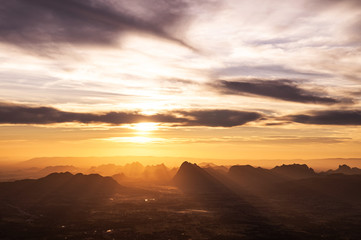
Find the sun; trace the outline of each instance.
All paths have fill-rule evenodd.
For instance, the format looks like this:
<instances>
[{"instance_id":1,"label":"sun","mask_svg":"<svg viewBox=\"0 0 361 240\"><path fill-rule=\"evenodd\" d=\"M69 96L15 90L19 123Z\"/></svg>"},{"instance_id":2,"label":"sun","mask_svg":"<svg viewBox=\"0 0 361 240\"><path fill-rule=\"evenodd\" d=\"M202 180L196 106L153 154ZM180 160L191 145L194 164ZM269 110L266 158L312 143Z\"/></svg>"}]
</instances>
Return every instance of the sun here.
<instances>
[{"instance_id":1,"label":"sun","mask_svg":"<svg viewBox=\"0 0 361 240\"><path fill-rule=\"evenodd\" d=\"M133 124L131 128L139 132L150 132L158 129L159 127L158 123L148 122L141 122L143 123L139 123Z\"/></svg>"}]
</instances>

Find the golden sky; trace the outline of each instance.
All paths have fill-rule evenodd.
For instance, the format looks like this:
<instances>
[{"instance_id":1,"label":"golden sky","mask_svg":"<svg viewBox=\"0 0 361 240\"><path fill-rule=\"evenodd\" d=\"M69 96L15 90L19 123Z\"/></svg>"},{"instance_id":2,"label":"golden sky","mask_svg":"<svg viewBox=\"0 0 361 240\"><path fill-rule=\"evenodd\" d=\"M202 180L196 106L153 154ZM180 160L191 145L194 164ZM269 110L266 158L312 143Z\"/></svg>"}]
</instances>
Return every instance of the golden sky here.
<instances>
[{"instance_id":1,"label":"golden sky","mask_svg":"<svg viewBox=\"0 0 361 240\"><path fill-rule=\"evenodd\" d=\"M116 156L120 155L189 157L227 159L279 159L298 158L361 157L361 30L361 2L356 0L335 1L331 0L279 0L199 0L195 1L139 0L129 1L71 0L57 1L35 0L17 0L4 3L0 13L0 158L26 158L46 156Z\"/></svg>"}]
</instances>

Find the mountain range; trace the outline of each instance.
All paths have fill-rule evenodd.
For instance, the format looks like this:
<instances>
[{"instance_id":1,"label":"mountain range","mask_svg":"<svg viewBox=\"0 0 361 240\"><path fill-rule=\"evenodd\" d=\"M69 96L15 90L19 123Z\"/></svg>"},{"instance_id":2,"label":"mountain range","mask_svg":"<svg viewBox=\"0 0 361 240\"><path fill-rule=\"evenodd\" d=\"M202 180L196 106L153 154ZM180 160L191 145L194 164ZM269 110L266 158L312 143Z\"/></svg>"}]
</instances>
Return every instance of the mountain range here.
<instances>
[{"instance_id":1,"label":"mountain range","mask_svg":"<svg viewBox=\"0 0 361 240\"><path fill-rule=\"evenodd\" d=\"M98 200L106 198L126 190L126 188L118 184L115 180L110 177L103 177L97 174L84 175L80 173L74 175L68 172L63 173L53 173L45 177L38 179L32 179L20 180L12 182L4 182L0 183L0 200L12 202L17 202L29 204L32 203L48 202L57 201L55 202L64 201L70 201L92 199Z\"/></svg>"},{"instance_id":2,"label":"mountain range","mask_svg":"<svg viewBox=\"0 0 361 240\"><path fill-rule=\"evenodd\" d=\"M173 180L176 186L186 193L215 193L217 194L228 191L232 191L238 194L244 194L245 192L265 197L284 196L291 196L295 199L303 199L308 196L309 200L313 197L333 199L346 199L354 201L356 199L361 200L361 192L357 190L361 184L361 174L349 174L352 173L358 173L359 169L353 168L352 169L344 165L334 171L330 171L326 174L322 173L318 174L311 168L306 165L293 164L291 165L284 165L270 169L256 168L249 165L238 165L230 167L228 172L218 169L218 170L206 168L204 169L195 164L184 162L181 166ZM348 169L347 174L338 173L345 169Z\"/></svg>"}]
</instances>

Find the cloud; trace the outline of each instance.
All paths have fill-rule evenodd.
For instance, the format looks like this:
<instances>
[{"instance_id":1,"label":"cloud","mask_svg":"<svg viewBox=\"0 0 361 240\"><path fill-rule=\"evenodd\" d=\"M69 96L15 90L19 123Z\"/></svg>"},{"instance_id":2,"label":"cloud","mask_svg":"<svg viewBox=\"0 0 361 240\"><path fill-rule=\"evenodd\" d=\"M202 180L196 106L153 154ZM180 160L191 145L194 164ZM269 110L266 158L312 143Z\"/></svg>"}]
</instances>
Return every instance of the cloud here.
<instances>
[{"instance_id":1,"label":"cloud","mask_svg":"<svg viewBox=\"0 0 361 240\"><path fill-rule=\"evenodd\" d=\"M166 115L158 114L150 116L143 115L136 112L109 112L100 114L90 113L66 112L50 107L31 107L19 105L5 104L0 104L0 123L21 124L43 124L60 123L69 122L92 123L126 124L146 121L169 122L179 122L184 119L174 117L170 115Z\"/></svg>"},{"instance_id":2,"label":"cloud","mask_svg":"<svg viewBox=\"0 0 361 240\"><path fill-rule=\"evenodd\" d=\"M150 34L176 43L191 48L186 43L172 34L170 29L180 23L182 19L187 17L187 11L189 7L188 1L182 0L171 1L161 0L141 0L129 1L123 0L119 1L103 0L56 0L52 1L46 0L6 0L1 2L0 11L0 41L25 47L55 43L88 44L113 44L123 32L130 31L135 31Z\"/></svg>"},{"instance_id":3,"label":"cloud","mask_svg":"<svg viewBox=\"0 0 361 240\"><path fill-rule=\"evenodd\" d=\"M361 110L325 110L323 111L314 111L303 114L290 115L285 117L286 120L289 120L294 122L306 124L327 125L361 125Z\"/></svg>"},{"instance_id":4,"label":"cloud","mask_svg":"<svg viewBox=\"0 0 361 240\"><path fill-rule=\"evenodd\" d=\"M200 110L196 111L181 111L177 112L185 116L187 118L191 118L184 124L191 126L196 126L198 125L214 127L230 127L242 125L248 122L253 121L260 119L262 115L256 112L237 111L229 110Z\"/></svg>"},{"instance_id":5,"label":"cloud","mask_svg":"<svg viewBox=\"0 0 361 240\"><path fill-rule=\"evenodd\" d=\"M144 122L153 122L173 124L177 126L197 126L220 127L228 127L239 126L247 123L248 122L257 120L261 118L261 114L255 112L251 112L228 110L221 110L217 109L213 110L193 110L187 111L179 110L171 112L162 113L151 115L145 115L138 112L121 112L91 113L69 112L60 110L50 107L31 107L23 105L19 105L6 103L0 103L0 124L46 124L72 122L87 123L103 123L117 125Z\"/></svg>"},{"instance_id":6,"label":"cloud","mask_svg":"<svg viewBox=\"0 0 361 240\"><path fill-rule=\"evenodd\" d=\"M262 77L273 76L281 78L285 76L297 78L312 77L330 77L330 75L324 73L312 72L296 70L290 67L285 66L283 65L272 64L268 65L239 65L231 66L223 68L216 69L216 74L220 76L228 77L241 76L239 75L248 76L255 76ZM268 40L264 41L257 40L252 42L252 44L261 45L269 43L269 40ZM271 41L277 41L275 40L270 40Z\"/></svg>"},{"instance_id":7,"label":"cloud","mask_svg":"<svg viewBox=\"0 0 361 240\"><path fill-rule=\"evenodd\" d=\"M324 8L334 7L334 5L346 5L350 7L356 7L361 6L361 2L358 0L321 0L317 1L311 1L306 5L315 7Z\"/></svg>"},{"instance_id":8,"label":"cloud","mask_svg":"<svg viewBox=\"0 0 361 240\"><path fill-rule=\"evenodd\" d=\"M326 95L324 92L308 90L301 88L296 81L286 80L281 79L279 80L273 80L251 79L252 80L234 81L230 81L220 80L216 82L218 83L211 85L223 94L246 95L268 97L280 100L302 103L327 104L334 104L344 102L350 102L351 100L344 99L343 100L321 95Z\"/></svg>"},{"instance_id":9,"label":"cloud","mask_svg":"<svg viewBox=\"0 0 361 240\"><path fill-rule=\"evenodd\" d=\"M357 0L319 0L317 1L307 1L305 5L309 9L313 9L313 11L328 10L333 10L337 9L341 12L346 16L345 21L340 21L344 28L343 30L341 39L345 39L349 44L355 46L359 46L361 38L360 36L361 32L360 28L361 26L361 15L360 13L361 1Z\"/></svg>"}]
</instances>

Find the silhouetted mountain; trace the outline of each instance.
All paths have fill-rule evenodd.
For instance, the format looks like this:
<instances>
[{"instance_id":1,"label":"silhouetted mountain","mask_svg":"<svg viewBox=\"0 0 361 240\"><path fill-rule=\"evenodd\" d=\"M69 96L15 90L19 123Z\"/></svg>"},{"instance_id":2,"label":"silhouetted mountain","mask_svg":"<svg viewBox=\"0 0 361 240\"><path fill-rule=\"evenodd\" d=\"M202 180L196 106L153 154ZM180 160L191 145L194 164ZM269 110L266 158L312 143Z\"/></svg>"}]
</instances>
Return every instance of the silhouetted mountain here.
<instances>
[{"instance_id":1,"label":"silhouetted mountain","mask_svg":"<svg viewBox=\"0 0 361 240\"><path fill-rule=\"evenodd\" d=\"M33 180L31 179L0 183L0 198L17 202L24 202L29 203L33 202L69 200L100 199L108 197L118 192L120 192L125 189L110 177L103 177L97 174L85 175L79 173L79 174L74 175L68 172L65 173L53 173L43 178Z\"/></svg>"},{"instance_id":2,"label":"silhouetted mountain","mask_svg":"<svg viewBox=\"0 0 361 240\"><path fill-rule=\"evenodd\" d=\"M74 174L75 173L83 172L83 169L77 168L73 166L69 165L57 165L55 166L48 166L44 168L37 168L33 167L29 168L18 168L8 169L7 171L1 172L0 173L0 182L5 182L18 180L23 179L35 179L47 176L48 175L55 172L70 172Z\"/></svg>"},{"instance_id":3,"label":"silhouetted mountain","mask_svg":"<svg viewBox=\"0 0 361 240\"><path fill-rule=\"evenodd\" d=\"M338 169L334 170L328 170L328 171L324 173L327 174L335 174L339 173L348 175L361 174L361 169L354 167L352 168L345 164L342 165L339 165Z\"/></svg>"},{"instance_id":4,"label":"silhouetted mountain","mask_svg":"<svg viewBox=\"0 0 361 240\"><path fill-rule=\"evenodd\" d=\"M284 164L280 166L276 166L275 168L271 169L272 172L277 174L283 177L291 179L299 179L313 177L317 175L312 168L310 168L305 164L296 164L286 165Z\"/></svg>"},{"instance_id":5,"label":"silhouetted mountain","mask_svg":"<svg viewBox=\"0 0 361 240\"><path fill-rule=\"evenodd\" d=\"M76 173L80 172L80 169L70 165L66 165L64 166L61 165L57 166L49 166L42 169L38 172L39 175L44 176L48 175L52 173L59 172L65 172Z\"/></svg>"},{"instance_id":6,"label":"silhouetted mountain","mask_svg":"<svg viewBox=\"0 0 361 240\"><path fill-rule=\"evenodd\" d=\"M225 186L219 181L211 175L208 172L201 168L196 164L192 164L188 162L184 162L179 169L176 175L174 176L173 181L178 188L187 193L199 194L210 193L228 193L229 191L226 186Z\"/></svg>"},{"instance_id":7,"label":"silhouetted mountain","mask_svg":"<svg viewBox=\"0 0 361 240\"><path fill-rule=\"evenodd\" d=\"M158 183L169 183L174 175L172 175L172 172L163 164L159 164L161 165L146 166L143 172L142 177L144 180L153 182Z\"/></svg>"},{"instance_id":8,"label":"silhouetted mountain","mask_svg":"<svg viewBox=\"0 0 361 240\"><path fill-rule=\"evenodd\" d=\"M249 165L238 165L232 166L229 170L229 176L243 188L251 191L256 190L264 190L276 183L280 182L284 180L284 178L279 176L271 171L266 169L260 168L261 167L256 168Z\"/></svg>"}]
</instances>

